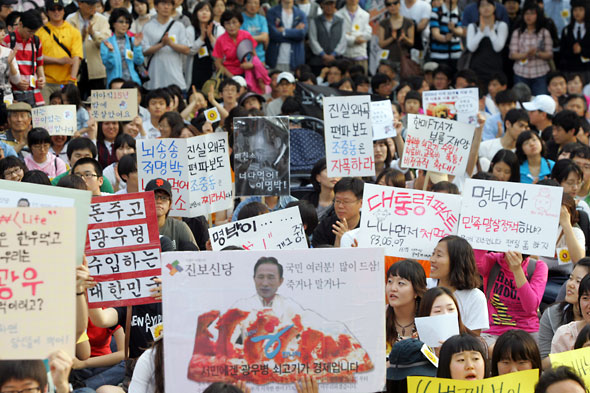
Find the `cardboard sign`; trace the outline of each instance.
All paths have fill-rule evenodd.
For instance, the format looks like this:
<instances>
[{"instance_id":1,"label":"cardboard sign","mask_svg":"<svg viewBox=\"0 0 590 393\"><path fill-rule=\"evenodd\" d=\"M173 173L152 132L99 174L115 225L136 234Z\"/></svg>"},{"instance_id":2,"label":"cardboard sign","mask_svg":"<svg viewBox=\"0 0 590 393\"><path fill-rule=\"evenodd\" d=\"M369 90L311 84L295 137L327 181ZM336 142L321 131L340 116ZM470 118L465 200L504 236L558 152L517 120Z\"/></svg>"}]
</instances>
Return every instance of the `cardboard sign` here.
<instances>
[{"instance_id":1,"label":"cardboard sign","mask_svg":"<svg viewBox=\"0 0 590 393\"><path fill-rule=\"evenodd\" d=\"M233 194L227 132L209 134L183 139L175 139L139 140L137 152L138 165L139 187L143 190L148 182L155 178L164 178L171 184L173 191L170 215L181 217L193 217L227 209L233 205Z\"/></svg>"},{"instance_id":2,"label":"cardboard sign","mask_svg":"<svg viewBox=\"0 0 590 393\"><path fill-rule=\"evenodd\" d=\"M392 138L396 136L396 131L393 125L394 118L391 101L389 100L382 101L375 101L371 102L371 114L370 112L373 135L373 140L378 140L388 138Z\"/></svg>"},{"instance_id":3,"label":"cardboard sign","mask_svg":"<svg viewBox=\"0 0 590 393\"><path fill-rule=\"evenodd\" d=\"M305 234L298 206L273 212L211 228L209 230L212 249L218 251L231 245L241 247L247 250L259 250L304 249L308 248Z\"/></svg>"},{"instance_id":4,"label":"cardboard sign","mask_svg":"<svg viewBox=\"0 0 590 393\"><path fill-rule=\"evenodd\" d=\"M138 114L138 98L137 89L112 89L108 90L91 90L91 115L97 122L114 121L132 121Z\"/></svg>"},{"instance_id":5,"label":"cardboard sign","mask_svg":"<svg viewBox=\"0 0 590 393\"><path fill-rule=\"evenodd\" d=\"M77 113L75 105L50 105L38 107L32 109L32 121L33 127L39 127L44 128L48 131L50 135L61 135L72 136L77 130Z\"/></svg>"},{"instance_id":6,"label":"cardboard sign","mask_svg":"<svg viewBox=\"0 0 590 393\"><path fill-rule=\"evenodd\" d=\"M370 96L349 96L347 97L324 97L323 103L325 144L326 148L327 171L328 177L375 176L375 169L372 142Z\"/></svg>"},{"instance_id":7,"label":"cardboard sign","mask_svg":"<svg viewBox=\"0 0 590 393\"><path fill-rule=\"evenodd\" d=\"M0 208L0 221L2 229L0 233L0 337L0 360L11 359L44 359L53 351L61 349L73 357L76 342L75 331L75 276L76 257L75 248L76 243L75 228L71 223L75 221L76 212L74 208Z\"/></svg>"},{"instance_id":8,"label":"cardboard sign","mask_svg":"<svg viewBox=\"0 0 590 393\"><path fill-rule=\"evenodd\" d=\"M526 393L534 393L535 387L539 378L539 370L535 369L516 372L481 380L457 380L451 379L416 376L409 376L407 380L408 382L408 393L430 393L453 392L503 392Z\"/></svg>"},{"instance_id":9,"label":"cardboard sign","mask_svg":"<svg viewBox=\"0 0 590 393\"><path fill-rule=\"evenodd\" d=\"M382 389L385 381L385 332L383 251L376 249L327 249L272 251L172 252L163 254L163 306L165 326L164 355L166 391L175 392L203 391L210 383L220 381L246 381L253 392L296 392L293 380L306 374L315 376L324 391L353 392L374 392ZM284 276L280 280L278 264L282 266ZM254 268L259 260L263 262L255 273Z\"/></svg>"},{"instance_id":10,"label":"cardboard sign","mask_svg":"<svg viewBox=\"0 0 590 393\"><path fill-rule=\"evenodd\" d=\"M25 183L5 180L0 180L0 207L75 207L76 215L75 214L76 260L78 265L83 264L83 258L87 231L89 207L92 194L88 191L29 183Z\"/></svg>"},{"instance_id":11,"label":"cardboard sign","mask_svg":"<svg viewBox=\"0 0 590 393\"><path fill-rule=\"evenodd\" d=\"M472 143L475 127L464 123L420 115L408 114L407 135L403 155L403 162L401 166L405 168L414 168L454 175L463 175L465 172Z\"/></svg>"},{"instance_id":12,"label":"cardboard sign","mask_svg":"<svg viewBox=\"0 0 590 393\"><path fill-rule=\"evenodd\" d=\"M461 202L461 197L457 195L437 193L410 189L405 189L376 185L367 183L364 188L360 230L357 235L358 244L363 247L384 247L386 255L406 258L423 259L429 259L435 246L441 238L457 233L457 227Z\"/></svg>"},{"instance_id":13,"label":"cardboard sign","mask_svg":"<svg viewBox=\"0 0 590 393\"><path fill-rule=\"evenodd\" d=\"M551 365L554 368L561 366L565 366L569 367L579 376L583 379L587 387L590 387L590 347L584 347L579 349L559 353L549 354Z\"/></svg>"},{"instance_id":14,"label":"cardboard sign","mask_svg":"<svg viewBox=\"0 0 590 393\"><path fill-rule=\"evenodd\" d=\"M159 234L153 192L145 192L99 197L93 197L90 211L86 252L90 273L98 283L94 288L88 289L88 303L91 308L146 304L157 302L151 297L150 289L156 285L152 279L159 276L161 267Z\"/></svg>"},{"instance_id":15,"label":"cardboard sign","mask_svg":"<svg viewBox=\"0 0 590 393\"><path fill-rule=\"evenodd\" d=\"M234 119L234 155L235 187L237 196L245 196L262 195L269 196L290 195L290 180L289 173L290 163L289 126L288 117L247 117Z\"/></svg>"},{"instance_id":16,"label":"cardboard sign","mask_svg":"<svg viewBox=\"0 0 590 393\"><path fill-rule=\"evenodd\" d=\"M477 125L477 116L479 112L479 95L478 88L467 88L463 89L443 90L436 90L424 91L422 94L422 106L427 116L450 119L473 125Z\"/></svg>"},{"instance_id":17,"label":"cardboard sign","mask_svg":"<svg viewBox=\"0 0 590 393\"><path fill-rule=\"evenodd\" d=\"M529 184L467 179L464 186L460 220L457 234L468 240L474 249L483 249L493 251L518 251L525 254L554 257L563 190L561 187L544 186Z\"/></svg>"}]
</instances>

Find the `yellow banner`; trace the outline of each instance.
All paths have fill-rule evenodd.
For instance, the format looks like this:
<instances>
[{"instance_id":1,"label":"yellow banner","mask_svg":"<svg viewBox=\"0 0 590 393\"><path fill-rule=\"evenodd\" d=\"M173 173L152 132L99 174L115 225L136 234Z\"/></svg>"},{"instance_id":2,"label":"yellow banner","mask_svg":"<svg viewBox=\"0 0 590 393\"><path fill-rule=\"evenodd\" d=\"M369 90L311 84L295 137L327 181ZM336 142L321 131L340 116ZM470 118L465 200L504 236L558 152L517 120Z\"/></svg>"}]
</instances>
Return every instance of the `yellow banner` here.
<instances>
[{"instance_id":1,"label":"yellow banner","mask_svg":"<svg viewBox=\"0 0 590 393\"><path fill-rule=\"evenodd\" d=\"M519 393L533 393L534 389L539 377L539 372L536 368L535 370L527 370L486 379L473 381L459 380L440 378L413 376L408 377L408 393L482 393L486 392Z\"/></svg>"},{"instance_id":2,"label":"yellow banner","mask_svg":"<svg viewBox=\"0 0 590 393\"><path fill-rule=\"evenodd\" d=\"M590 386L590 347L578 349L549 355L552 367L567 366L573 369L584 381L587 387Z\"/></svg>"}]
</instances>

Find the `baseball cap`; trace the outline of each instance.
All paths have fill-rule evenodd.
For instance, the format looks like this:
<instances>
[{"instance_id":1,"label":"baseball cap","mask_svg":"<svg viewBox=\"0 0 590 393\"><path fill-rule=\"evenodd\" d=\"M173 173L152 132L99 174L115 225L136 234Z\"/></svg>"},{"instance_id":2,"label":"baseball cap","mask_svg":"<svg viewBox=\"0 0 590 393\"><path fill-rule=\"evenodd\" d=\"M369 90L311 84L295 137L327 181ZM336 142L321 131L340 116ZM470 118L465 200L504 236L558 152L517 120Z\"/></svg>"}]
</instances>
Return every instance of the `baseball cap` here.
<instances>
[{"instance_id":1,"label":"baseball cap","mask_svg":"<svg viewBox=\"0 0 590 393\"><path fill-rule=\"evenodd\" d=\"M32 109L31 105L25 102L16 102L6 107L7 111L11 112L24 111L31 113Z\"/></svg>"},{"instance_id":2,"label":"baseball cap","mask_svg":"<svg viewBox=\"0 0 590 393\"><path fill-rule=\"evenodd\" d=\"M405 379L409 376L426 376L435 377L437 373L437 368L431 362L422 352L422 348L425 344L417 339L411 338L395 343L389 356L389 361L390 365L387 369L387 379L392 380L401 380Z\"/></svg>"},{"instance_id":3,"label":"baseball cap","mask_svg":"<svg viewBox=\"0 0 590 393\"><path fill-rule=\"evenodd\" d=\"M99 0L80 0L78 1L90 4L95 4L99 2Z\"/></svg>"},{"instance_id":4,"label":"baseball cap","mask_svg":"<svg viewBox=\"0 0 590 393\"><path fill-rule=\"evenodd\" d=\"M290 83L295 83L295 79L294 75L289 72L282 72L278 75L277 80L277 84L284 80L288 81Z\"/></svg>"},{"instance_id":5,"label":"baseball cap","mask_svg":"<svg viewBox=\"0 0 590 393\"><path fill-rule=\"evenodd\" d=\"M448 175L446 174L430 171L428 171L430 181L434 184L436 184L442 181L448 181Z\"/></svg>"},{"instance_id":6,"label":"baseball cap","mask_svg":"<svg viewBox=\"0 0 590 393\"><path fill-rule=\"evenodd\" d=\"M546 113L552 116L555 112L556 106L555 100L549 95L537 95L532 101L523 103L523 107L528 111L533 111L538 110Z\"/></svg>"},{"instance_id":7,"label":"baseball cap","mask_svg":"<svg viewBox=\"0 0 590 393\"><path fill-rule=\"evenodd\" d=\"M247 83L243 76L237 75L235 76L233 76L232 79L236 82L242 87L248 88L247 87Z\"/></svg>"},{"instance_id":8,"label":"baseball cap","mask_svg":"<svg viewBox=\"0 0 590 393\"><path fill-rule=\"evenodd\" d=\"M146 186L144 191L156 191L161 190L165 192L172 198L172 189L171 184L166 180L161 178L157 178L149 181Z\"/></svg>"},{"instance_id":9,"label":"baseball cap","mask_svg":"<svg viewBox=\"0 0 590 393\"><path fill-rule=\"evenodd\" d=\"M245 92L239 99L239 105L243 105L244 102L249 98L253 97L257 98L260 102L262 104L266 102L265 98L261 95L254 92Z\"/></svg>"},{"instance_id":10,"label":"baseball cap","mask_svg":"<svg viewBox=\"0 0 590 393\"><path fill-rule=\"evenodd\" d=\"M54 7L60 7L64 8L65 7L63 1L61 0L46 0L45 3L45 9L48 10Z\"/></svg>"}]
</instances>

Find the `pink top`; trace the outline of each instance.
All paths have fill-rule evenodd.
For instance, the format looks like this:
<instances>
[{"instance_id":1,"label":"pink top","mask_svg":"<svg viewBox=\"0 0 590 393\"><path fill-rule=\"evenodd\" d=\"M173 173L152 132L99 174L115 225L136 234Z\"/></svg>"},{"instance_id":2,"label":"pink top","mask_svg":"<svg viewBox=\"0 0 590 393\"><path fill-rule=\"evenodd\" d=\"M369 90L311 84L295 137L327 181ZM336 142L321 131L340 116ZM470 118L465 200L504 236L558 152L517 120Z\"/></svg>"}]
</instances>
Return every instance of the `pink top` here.
<instances>
[{"instance_id":1,"label":"pink top","mask_svg":"<svg viewBox=\"0 0 590 393\"><path fill-rule=\"evenodd\" d=\"M477 266L479 271L483 278L484 286L484 292L488 294L487 283L488 277L495 263L499 263L500 271L487 300L490 329L485 332L494 335L500 335L509 330L516 328L532 333L539 331L539 320L537 316L537 310L541 302L548 276L548 267L543 261L537 261L532 277L528 277L528 281L521 287L517 289L513 274L510 270L504 257L504 253L488 252L481 250L474 250ZM529 257L521 263L526 277Z\"/></svg>"},{"instance_id":2,"label":"pink top","mask_svg":"<svg viewBox=\"0 0 590 393\"><path fill-rule=\"evenodd\" d=\"M67 171L67 166L63 160L48 152L46 160L40 164L34 161L32 154L26 156L24 161L26 165L29 170L39 170L47 174L50 179L52 179L58 176Z\"/></svg>"},{"instance_id":3,"label":"pink top","mask_svg":"<svg viewBox=\"0 0 590 393\"><path fill-rule=\"evenodd\" d=\"M213 50L212 55L213 57L223 59L223 66L234 75L240 75L244 74L244 70L240 66L241 62L237 59L237 47L240 42L245 39L251 39L254 49L258 43L254 40L250 33L244 30L239 30L235 41L229 36L227 32L218 37Z\"/></svg>"}]
</instances>

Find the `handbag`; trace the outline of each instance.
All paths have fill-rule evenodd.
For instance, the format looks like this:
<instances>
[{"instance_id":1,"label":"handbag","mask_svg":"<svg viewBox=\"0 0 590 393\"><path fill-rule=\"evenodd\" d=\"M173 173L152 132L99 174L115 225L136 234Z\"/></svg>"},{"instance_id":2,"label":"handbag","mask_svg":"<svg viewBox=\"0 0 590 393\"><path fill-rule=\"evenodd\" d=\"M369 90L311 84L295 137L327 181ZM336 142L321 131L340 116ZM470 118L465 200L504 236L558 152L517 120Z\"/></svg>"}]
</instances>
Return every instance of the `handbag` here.
<instances>
[{"instance_id":1,"label":"handbag","mask_svg":"<svg viewBox=\"0 0 590 393\"><path fill-rule=\"evenodd\" d=\"M415 76L421 75L421 69L419 64L413 61L410 57L409 53L402 52L400 60L400 75L402 79L406 79Z\"/></svg>"},{"instance_id":2,"label":"handbag","mask_svg":"<svg viewBox=\"0 0 590 393\"><path fill-rule=\"evenodd\" d=\"M220 98L219 97L219 87L221 83L224 79L224 76L221 71L218 70L213 74L211 78L206 81L205 82L202 87L201 90L205 95L205 97L212 88L216 99Z\"/></svg>"}]
</instances>

